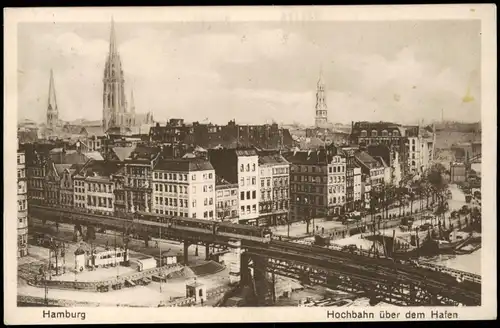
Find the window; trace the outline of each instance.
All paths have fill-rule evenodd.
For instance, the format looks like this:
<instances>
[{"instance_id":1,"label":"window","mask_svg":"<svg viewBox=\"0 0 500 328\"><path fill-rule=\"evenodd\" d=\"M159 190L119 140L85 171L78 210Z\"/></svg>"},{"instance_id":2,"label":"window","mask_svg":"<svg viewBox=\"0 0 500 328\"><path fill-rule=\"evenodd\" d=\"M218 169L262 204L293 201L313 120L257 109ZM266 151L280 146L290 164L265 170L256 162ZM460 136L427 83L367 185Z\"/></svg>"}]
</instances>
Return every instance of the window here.
<instances>
[{"instance_id":1,"label":"window","mask_svg":"<svg viewBox=\"0 0 500 328\"><path fill-rule=\"evenodd\" d=\"M372 130L371 133L372 138L373 137L377 137L377 130Z\"/></svg>"},{"instance_id":2,"label":"window","mask_svg":"<svg viewBox=\"0 0 500 328\"><path fill-rule=\"evenodd\" d=\"M192 176L192 180L195 181L196 179L196 174L193 174Z\"/></svg>"},{"instance_id":3,"label":"window","mask_svg":"<svg viewBox=\"0 0 500 328\"><path fill-rule=\"evenodd\" d=\"M362 130L360 134L361 137L366 137L367 135L367 131L366 130Z\"/></svg>"},{"instance_id":4,"label":"window","mask_svg":"<svg viewBox=\"0 0 500 328\"><path fill-rule=\"evenodd\" d=\"M246 194L242 191L241 193L240 191L240 200L244 200L244 194Z\"/></svg>"},{"instance_id":5,"label":"window","mask_svg":"<svg viewBox=\"0 0 500 328\"><path fill-rule=\"evenodd\" d=\"M256 169L256 165L254 164L252 164L252 171L255 171Z\"/></svg>"},{"instance_id":6,"label":"window","mask_svg":"<svg viewBox=\"0 0 500 328\"><path fill-rule=\"evenodd\" d=\"M252 185L256 185L256 178L254 177L252 177Z\"/></svg>"},{"instance_id":7,"label":"window","mask_svg":"<svg viewBox=\"0 0 500 328\"><path fill-rule=\"evenodd\" d=\"M193 200L192 203L192 207L196 207L196 200Z\"/></svg>"},{"instance_id":8,"label":"window","mask_svg":"<svg viewBox=\"0 0 500 328\"><path fill-rule=\"evenodd\" d=\"M242 178L244 177L240 178L240 186L244 186L244 178Z\"/></svg>"},{"instance_id":9,"label":"window","mask_svg":"<svg viewBox=\"0 0 500 328\"><path fill-rule=\"evenodd\" d=\"M209 173L209 179L212 179L213 176L212 173Z\"/></svg>"},{"instance_id":10,"label":"window","mask_svg":"<svg viewBox=\"0 0 500 328\"><path fill-rule=\"evenodd\" d=\"M247 172L251 171L250 170L250 164L247 164L246 169Z\"/></svg>"},{"instance_id":11,"label":"window","mask_svg":"<svg viewBox=\"0 0 500 328\"><path fill-rule=\"evenodd\" d=\"M204 218L207 218L208 217L208 213L206 210L204 213Z\"/></svg>"},{"instance_id":12,"label":"window","mask_svg":"<svg viewBox=\"0 0 500 328\"><path fill-rule=\"evenodd\" d=\"M240 172L244 172L244 166L242 163L240 166Z\"/></svg>"},{"instance_id":13,"label":"window","mask_svg":"<svg viewBox=\"0 0 500 328\"><path fill-rule=\"evenodd\" d=\"M387 130L383 130L382 132L382 136L384 137L388 136L388 131Z\"/></svg>"},{"instance_id":14,"label":"window","mask_svg":"<svg viewBox=\"0 0 500 328\"><path fill-rule=\"evenodd\" d=\"M252 199L256 199L256 191L252 191Z\"/></svg>"},{"instance_id":15,"label":"window","mask_svg":"<svg viewBox=\"0 0 500 328\"><path fill-rule=\"evenodd\" d=\"M243 206L241 206L240 210L241 214L244 214L245 212L245 207Z\"/></svg>"},{"instance_id":16,"label":"window","mask_svg":"<svg viewBox=\"0 0 500 328\"><path fill-rule=\"evenodd\" d=\"M246 199L251 199L250 195L250 191L247 191L246 194Z\"/></svg>"},{"instance_id":17,"label":"window","mask_svg":"<svg viewBox=\"0 0 500 328\"><path fill-rule=\"evenodd\" d=\"M256 205L253 205L252 208L252 213L256 213Z\"/></svg>"},{"instance_id":18,"label":"window","mask_svg":"<svg viewBox=\"0 0 500 328\"><path fill-rule=\"evenodd\" d=\"M264 181L265 180L261 179L261 188L265 187L264 186Z\"/></svg>"}]
</instances>

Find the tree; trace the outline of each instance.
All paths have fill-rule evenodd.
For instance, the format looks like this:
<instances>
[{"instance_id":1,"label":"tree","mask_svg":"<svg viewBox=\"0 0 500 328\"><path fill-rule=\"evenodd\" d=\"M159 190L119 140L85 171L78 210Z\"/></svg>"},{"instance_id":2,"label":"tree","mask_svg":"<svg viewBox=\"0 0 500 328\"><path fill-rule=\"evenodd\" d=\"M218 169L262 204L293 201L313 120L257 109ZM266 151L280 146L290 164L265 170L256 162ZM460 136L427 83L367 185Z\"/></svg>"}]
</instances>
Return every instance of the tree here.
<instances>
[{"instance_id":1,"label":"tree","mask_svg":"<svg viewBox=\"0 0 500 328\"><path fill-rule=\"evenodd\" d=\"M410 213L413 214L413 205L415 198L415 191L414 193L413 191L409 193L410 205Z\"/></svg>"}]
</instances>

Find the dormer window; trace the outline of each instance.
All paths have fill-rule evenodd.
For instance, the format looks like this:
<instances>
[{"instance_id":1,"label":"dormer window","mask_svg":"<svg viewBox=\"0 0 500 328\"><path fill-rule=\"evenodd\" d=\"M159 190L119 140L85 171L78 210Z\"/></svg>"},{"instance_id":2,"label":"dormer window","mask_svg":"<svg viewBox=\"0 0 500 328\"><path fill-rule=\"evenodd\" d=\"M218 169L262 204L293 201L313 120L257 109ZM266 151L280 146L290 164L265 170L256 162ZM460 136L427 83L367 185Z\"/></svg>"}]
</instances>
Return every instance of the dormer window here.
<instances>
[{"instance_id":1,"label":"dormer window","mask_svg":"<svg viewBox=\"0 0 500 328\"><path fill-rule=\"evenodd\" d=\"M398 130L394 130L393 132L393 136L399 136L399 131Z\"/></svg>"},{"instance_id":2,"label":"dormer window","mask_svg":"<svg viewBox=\"0 0 500 328\"><path fill-rule=\"evenodd\" d=\"M388 131L387 130L383 130L382 132L382 136L385 137L389 136L388 135Z\"/></svg>"},{"instance_id":3,"label":"dormer window","mask_svg":"<svg viewBox=\"0 0 500 328\"><path fill-rule=\"evenodd\" d=\"M376 130L372 130L371 132L371 136L373 137L377 137L377 131Z\"/></svg>"},{"instance_id":4,"label":"dormer window","mask_svg":"<svg viewBox=\"0 0 500 328\"><path fill-rule=\"evenodd\" d=\"M366 137L367 135L367 131L366 130L362 130L360 134L361 137Z\"/></svg>"}]
</instances>

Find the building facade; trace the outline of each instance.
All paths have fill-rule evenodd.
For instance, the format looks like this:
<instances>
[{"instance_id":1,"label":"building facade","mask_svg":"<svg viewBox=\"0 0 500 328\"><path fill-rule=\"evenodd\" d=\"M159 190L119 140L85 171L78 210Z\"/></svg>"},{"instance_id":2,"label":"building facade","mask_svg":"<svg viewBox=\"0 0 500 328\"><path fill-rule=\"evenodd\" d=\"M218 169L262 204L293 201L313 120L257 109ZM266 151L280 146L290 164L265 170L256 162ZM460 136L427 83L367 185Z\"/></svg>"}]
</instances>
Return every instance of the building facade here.
<instances>
[{"instance_id":1,"label":"building facade","mask_svg":"<svg viewBox=\"0 0 500 328\"><path fill-rule=\"evenodd\" d=\"M235 223L239 222L238 221L238 211L239 207L238 196L238 184L232 184L222 179L217 178L215 187L216 193L216 204L217 220L222 221L227 221Z\"/></svg>"},{"instance_id":2,"label":"building facade","mask_svg":"<svg viewBox=\"0 0 500 328\"><path fill-rule=\"evenodd\" d=\"M258 156L257 151L253 148L238 148L236 149L210 149L208 152L208 159L213 166L218 177L227 181L232 184L238 184L239 221L241 223L256 225L259 214L259 183Z\"/></svg>"},{"instance_id":3,"label":"building facade","mask_svg":"<svg viewBox=\"0 0 500 328\"><path fill-rule=\"evenodd\" d=\"M257 222L258 226L270 226L286 224L288 220L290 192L289 178L290 172L290 165L281 154L265 154L259 156L259 183L260 189L259 210L260 216Z\"/></svg>"},{"instance_id":4,"label":"building facade","mask_svg":"<svg viewBox=\"0 0 500 328\"><path fill-rule=\"evenodd\" d=\"M164 214L175 216L214 220L216 219L215 202L215 171L209 161L193 158L191 159L159 159L154 167L152 174L152 191L153 205L152 209L155 213Z\"/></svg>"},{"instance_id":5,"label":"building facade","mask_svg":"<svg viewBox=\"0 0 500 328\"><path fill-rule=\"evenodd\" d=\"M125 166L125 181L123 185L125 200L125 204L128 213L137 211L150 212L152 207L152 190L151 183L152 171L160 157L159 149L155 147L137 147L124 162Z\"/></svg>"},{"instance_id":6,"label":"building facade","mask_svg":"<svg viewBox=\"0 0 500 328\"><path fill-rule=\"evenodd\" d=\"M74 189L74 199L75 207L80 208L84 208L93 212L113 214L115 210L114 206L115 200L115 182L113 177L114 173L118 171L119 167L114 163L101 160L89 160L77 173L73 175Z\"/></svg>"},{"instance_id":7,"label":"building facade","mask_svg":"<svg viewBox=\"0 0 500 328\"><path fill-rule=\"evenodd\" d=\"M26 166L25 155L24 151L18 150L17 153L17 223L17 257L23 257L28 255L28 211L27 188Z\"/></svg>"},{"instance_id":8,"label":"building facade","mask_svg":"<svg viewBox=\"0 0 500 328\"><path fill-rule=\"evenodd\" d=\"M290 162L290 185L291 221L299 221L307 218L318 217L337 216L342 214L346 200L346 160L336 147L330 146L329 148L316 151L296 151L286 153L284 157Z\"/></svg>"},{"instance_id":9,"label":"building facade","mask_svg":"<svg viewBox=\"0 0 500 328\"><path fill-rule=\"evenodd\" d=\"M352 123L350 139L351 142L362 147L367 147L375 145L385 145L389 150L392 157L397 153L401 164L401 173L404 177L409 171L408 161L409 159L409 144L406 135L406 129L401 125L388 122L368 122L364 121L360 122ZM388 161L392 163L392 158Z\"/></svg>"},{"instance_id":10,"label":"building facade","mask_svg":"<svg viewBox=\"0 0 500 328\"><path fill-rule=\"evenodd\" d=\"M430 132L417 126L407 126L406 129L406 134L408 141L409 150L408 163L409 169L412 174L420 175L426 171L429 167L432 157L433 145L434 141L433 134Z\"/></svg>"}]
</instances>

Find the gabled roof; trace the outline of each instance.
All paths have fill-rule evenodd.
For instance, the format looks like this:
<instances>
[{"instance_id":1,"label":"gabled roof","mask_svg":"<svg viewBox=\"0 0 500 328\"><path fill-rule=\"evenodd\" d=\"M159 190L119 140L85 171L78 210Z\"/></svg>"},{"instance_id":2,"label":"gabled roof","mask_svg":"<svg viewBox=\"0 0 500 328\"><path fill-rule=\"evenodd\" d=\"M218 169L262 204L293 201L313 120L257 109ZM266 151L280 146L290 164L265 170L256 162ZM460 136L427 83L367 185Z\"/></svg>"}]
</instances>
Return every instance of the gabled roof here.
<instances>
[{"instance_id":1,"label":"gabled roof","mask_svg":"<svg viewBox=\"0 0 500 328\"><path fill-rule=\"evenodd\" d=\"M54 164L54 167L59 177L60 176L61 176L66 169L68 170L74 165L72 164Z\"/></svg>"},{"instance_id":2,"label":"gabled roof","mask_svg":"<svg viewBox=\"0 0 500 328\"><path fill-rule=\"evenodd\" d=\"M374 158L378 161L379 161L380 164L385 167L388 167L387 163L384 160L381 156L375 156Z\"/></svg>"},{"instance_id":3,"label":"gabled roof","mask_svg":"<svg viewBox=\"0 0 500 328\"><path fill-rule=\"evenodd\" d=\"M380 167L382 164L375 159L366 152L364 151L359 151L355 153L355 157L360 163L364 165L368 168L370 169L373 168Z\"/></svg>"},{"instance_id":4,"label":"gabled roof","mask_svg":"<svg viewBox=\"0 0 500 328\"><path fill-rule=\"evenodd\" d=\"M102 126L98 125L100 126L85 126L81 129L80 134L85 134L88 136L104 136L105 134L102 128Z\"/></svg>"},{"instance_id":5,"label":"gabled roof","mask_svg":"<svg viewBox=\"0 0 500 328\"><path fill-rule=\"evenodd\" d=\"M88 158L96 160L104 160L104 159L100 153L96 151L91 151L93 152L86 152L85 154Z\"/></svg>"},{"instance_id":6,"label":"gabled roof","mask_svg":"<svg viewBox=\"0 0 500 328\"><path fill-rule=\"evenodd\" d=\"M93 176L102 177L109 177L114 174L118 171L120 167L114 162L105 161L97 160L89 160L80 171L78 174L87 177L95 177Z\"/></svg>"},{"instance_id":7,"label":"gabled roof","mask_svg":"<svg viewBox=\"0 0 500 328\"><path fill-rule=\"evenodd\" d=\"M113 153L115 154L120 161L123 161L130 156L133 151L134 151L136 147L117 147L117 146L112 148Z\"/></svg>"}]
</instances>

